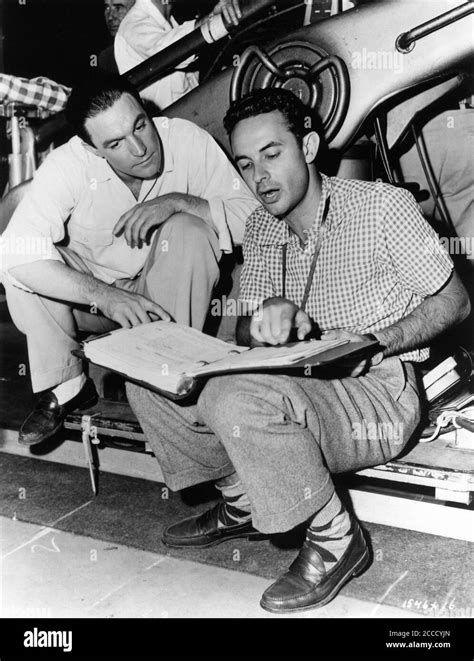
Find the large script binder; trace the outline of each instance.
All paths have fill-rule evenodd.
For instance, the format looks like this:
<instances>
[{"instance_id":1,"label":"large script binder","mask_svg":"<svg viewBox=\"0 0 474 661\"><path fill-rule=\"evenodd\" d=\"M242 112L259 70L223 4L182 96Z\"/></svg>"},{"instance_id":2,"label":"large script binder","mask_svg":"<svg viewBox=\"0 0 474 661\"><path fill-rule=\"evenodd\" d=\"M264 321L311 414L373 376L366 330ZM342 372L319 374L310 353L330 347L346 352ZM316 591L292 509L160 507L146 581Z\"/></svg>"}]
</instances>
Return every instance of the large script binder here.
<instances>
[{"instance_id":1,"label":"large script binder","mask_svg":"<svg viewBox=\"0 0 474 661\"><path fill-rule=\"evenodd\" d=\"M128 329L120 329L86 341L82 343L82 355L89 361L112 370L131 380L174 399L186 397L194 390L200 380L215 375L239 372L292 369L327 365L356 353L367 351L369 347L379 346L376 341L366 340L355 342L344 340L309 340L273 347L268 346L252 348L231 344L204 334L197 330L172 322L158 321Z\"/></svg>"}]
</instances>

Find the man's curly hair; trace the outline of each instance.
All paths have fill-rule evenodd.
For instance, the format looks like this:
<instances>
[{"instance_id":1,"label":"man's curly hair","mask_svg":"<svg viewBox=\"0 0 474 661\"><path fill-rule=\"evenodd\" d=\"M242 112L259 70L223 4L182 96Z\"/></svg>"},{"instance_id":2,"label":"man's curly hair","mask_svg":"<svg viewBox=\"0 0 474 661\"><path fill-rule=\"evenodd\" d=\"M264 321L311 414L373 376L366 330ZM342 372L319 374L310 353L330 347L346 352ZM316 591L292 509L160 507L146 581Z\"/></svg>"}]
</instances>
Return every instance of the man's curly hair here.
<instances>
[{"instance_id":1,"label":"man's curly hair","mask_svg":"<svg viewBox=\"0 0 474 661\"><path fill-rule=\"evenodd\" d=\"M289 90L278 88L268 88L254 91L231 104L223 120L226 132L230 137L237 123L245 119L274 111L280 111L285 118L289 130L293 133L300 145L305 135L312 131L317 132L322 139L325 134L320 119L313 110L305 106L299 98Z\"/></svg>"}]
</instances>

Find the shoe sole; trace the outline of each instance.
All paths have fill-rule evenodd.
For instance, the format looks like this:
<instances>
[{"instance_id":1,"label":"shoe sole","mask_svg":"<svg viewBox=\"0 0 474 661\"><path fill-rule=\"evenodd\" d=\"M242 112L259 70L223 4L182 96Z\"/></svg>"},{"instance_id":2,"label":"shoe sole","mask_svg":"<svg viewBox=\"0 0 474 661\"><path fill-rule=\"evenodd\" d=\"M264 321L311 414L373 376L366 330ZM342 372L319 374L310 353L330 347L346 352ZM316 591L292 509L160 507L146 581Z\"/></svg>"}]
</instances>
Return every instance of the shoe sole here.
<instances>
[{"instance_id":1,"label":"shoe sole","mask_svg":"<svg viewBox=\"0 0 474 661\"><path fill-rule=\"evenodd\" d=\"M64 423L63 419L53 430L39 440L35 440L31 442L23 440L19 438L18 441L19 444L25 447L31 447L39 444L54 436L61 428ZM95 405L99 399L98 395L88 400L75 409L79 411L85 410Z\"/></svg>"},{"instance_id":2,"label":"shoe sole","mask_svg":"<svg viewBox=\"0 0 474 661\"><path fill-rule=\"evenodd\" d=\"M368 548L367 548L362 556L353 568L350 569L340 580L330 593L319 602L300 607L288 608L274 608L270 605L268 605L261 600L259 605L265 610L274 613L290 613L314 609L319 608L324 606L334 599L345 584L347 582L352 578L361 575L365 570L370 562L370 554Z\"/></svg>"},{"instance_id":3,"label":"shoe sole","mask_svg":"<svg viewBox=\"0 0 474 661\"><path fill-rule=\"evenodd\" d=\"M186 544L171 543L162 539L164 545L170 548L204 548L214 546L224 542L239 538L246 539L250 541L267 540L269 536L262 533L248 533L244 534L238 534L226 536L225 538L214 540L207 543L199 544L194 543Z\"/></svg>"}]
</instances>

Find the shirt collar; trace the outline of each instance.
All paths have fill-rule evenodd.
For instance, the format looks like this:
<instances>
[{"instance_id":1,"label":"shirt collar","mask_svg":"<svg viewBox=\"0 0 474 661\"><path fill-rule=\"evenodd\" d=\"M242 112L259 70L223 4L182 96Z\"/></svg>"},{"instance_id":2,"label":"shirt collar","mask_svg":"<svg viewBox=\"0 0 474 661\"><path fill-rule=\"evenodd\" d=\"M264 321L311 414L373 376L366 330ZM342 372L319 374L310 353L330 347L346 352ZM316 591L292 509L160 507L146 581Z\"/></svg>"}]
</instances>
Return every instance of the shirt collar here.
<instances>
[{"instance_id":1,"label":"shirt collar","mask_svg":"<svg viewBox=\"0 0 474 661\"><path fill-rule=\"evenodd\" d=\"M172 147L170 144L170 135L169 126L171 121L174 121L167 117L156 117L152 119L160 137L162 145L164 158L164 165L163 172L172 172L174 169L174 156Z\"/></svg>"},{"instance_id":2,"label":"shirt collar","mask_svg":"<svg viewBox=\"0 0 474 661\"><path fill-rule=\"evenodd\" d=\"M265 242L265 245L270 245L281 246L285 244L299 245L299 238L295 233L291 232L290 228L286 222L278 221L267 211L267 218L272 224L271 232L269 236L269 240ZM332 179L321 172L322 188L321 199L315 217L313 225L309 232L314 231L319 225L321 221L327 197L332 193L333 188L332 183ZM333 223L333 215L330 210L329 215L332 226ZM331 208L333 202L331 199Z\"/></svg>"}]
</instances>

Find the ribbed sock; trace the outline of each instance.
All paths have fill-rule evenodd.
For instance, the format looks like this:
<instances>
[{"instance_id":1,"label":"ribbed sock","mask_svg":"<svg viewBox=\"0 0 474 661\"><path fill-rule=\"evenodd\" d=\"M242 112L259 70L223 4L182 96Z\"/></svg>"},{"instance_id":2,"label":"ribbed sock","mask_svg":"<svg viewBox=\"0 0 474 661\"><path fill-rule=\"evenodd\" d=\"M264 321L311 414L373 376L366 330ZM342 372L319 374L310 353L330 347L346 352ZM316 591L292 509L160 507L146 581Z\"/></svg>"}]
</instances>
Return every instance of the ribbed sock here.
<instances>
[{"instance_id":1,"label":"ribbed sock","mask_svg":"<svg viewBox=\"0 0 474 661\"><path fill-rule=\"evenodd\" d=\"M318 512L311 522L307 531L306 540L319 554L325 566L326 571L330 571L340 559L346 550L351 541L353 532L351 519L349 514L342 504L335 492L325 506Z\"/></svg>"},{"instance_id":2,"label":"ribbed sock","mask_svg":"<svg viewBox=\"0 0 474 661\"><path fill-rule=\"evenodd\" d=\"M247 522L251 520L251 509L250 502L243 486L237 474L235 472L235 481L231 481L228 477L216 482L215 486L222 494L224 502L224 506L221 510L221 515L218 523L218 527L223 527Z\"/></svg>"}]
</instances>

